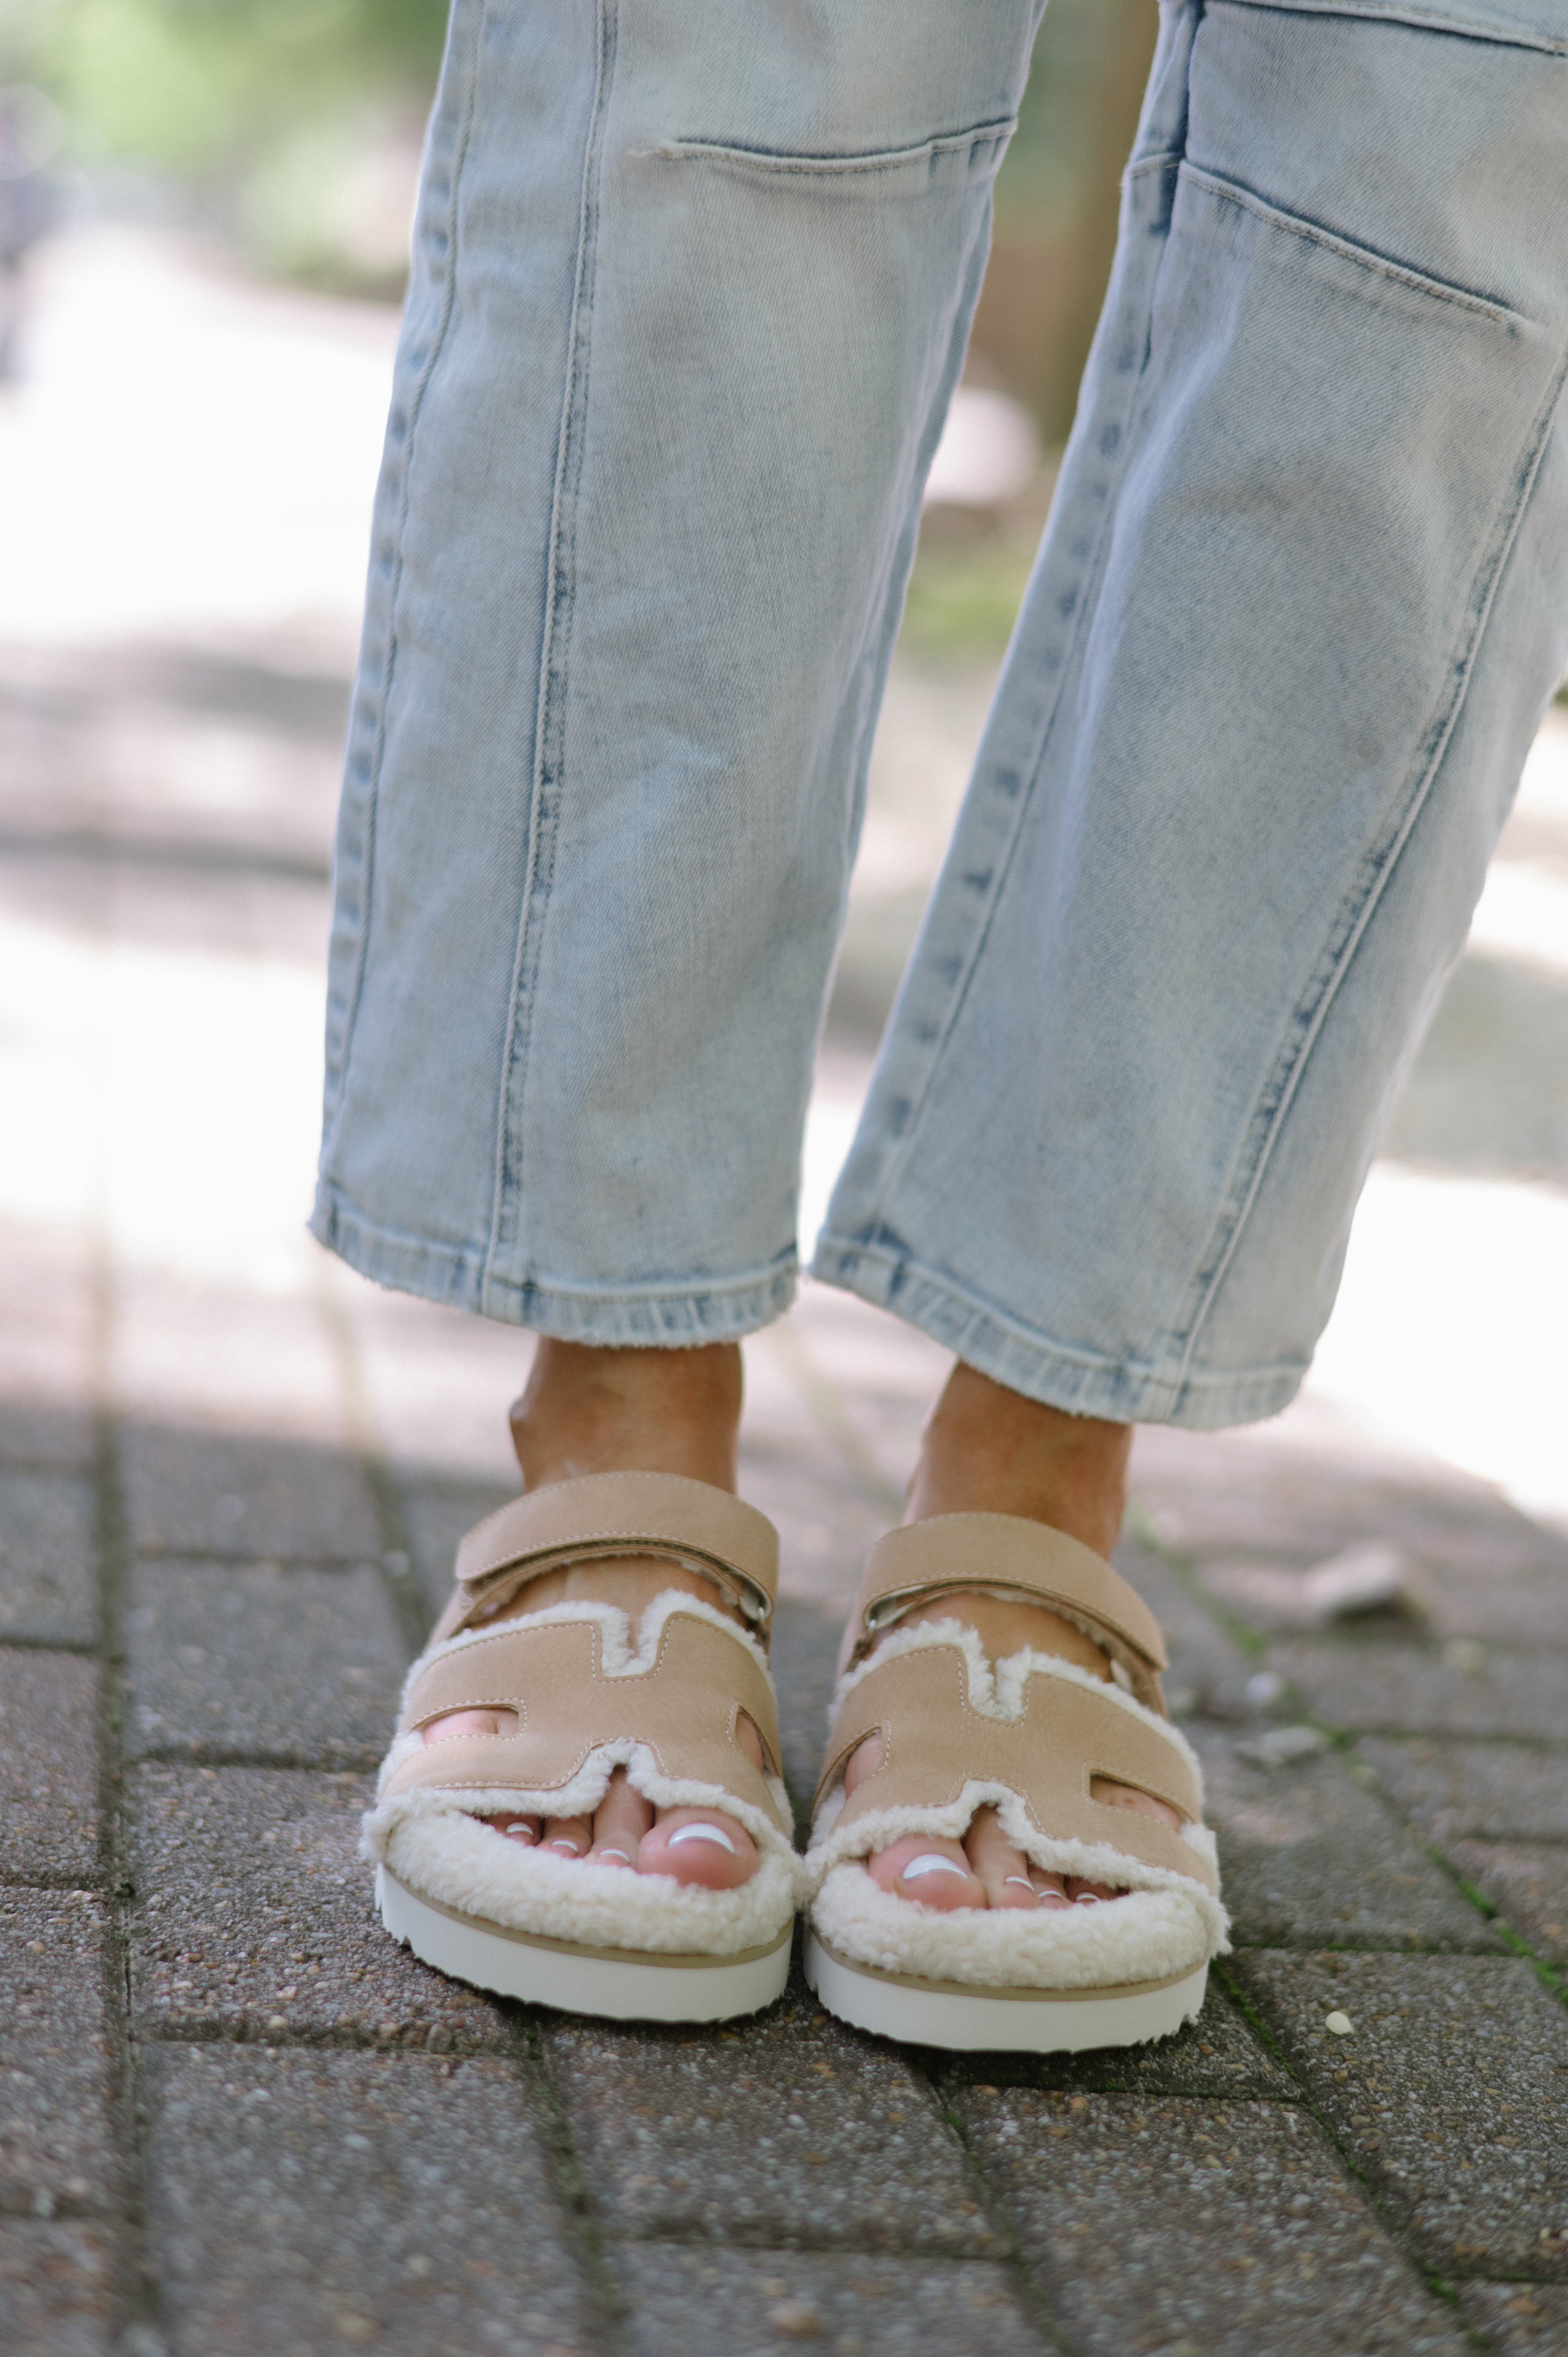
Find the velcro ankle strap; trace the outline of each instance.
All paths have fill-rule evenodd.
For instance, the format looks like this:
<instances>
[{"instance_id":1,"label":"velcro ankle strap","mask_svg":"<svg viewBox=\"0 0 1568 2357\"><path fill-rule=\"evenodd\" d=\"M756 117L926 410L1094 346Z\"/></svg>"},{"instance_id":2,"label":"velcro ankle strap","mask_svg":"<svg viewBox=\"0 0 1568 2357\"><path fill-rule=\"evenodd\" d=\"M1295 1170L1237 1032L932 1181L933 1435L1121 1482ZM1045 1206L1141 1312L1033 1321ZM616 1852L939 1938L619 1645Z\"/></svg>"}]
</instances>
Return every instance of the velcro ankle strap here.
<instances>
[{"instance_id":1,"label":"velcro ankle strap","mask_svg":"<svg viewBox=\"0 0 1568 2357\"><path fill-rule=\"evenodd\" d=\"M551 1484L510 1503L468 1532L457 1547L456 1592L435 1631L436 1640L452 1635L545 1571L597 1556L636 1554L667 1557L712 1579L755 1629L765 1631L770 1620L778 1584L778 1536L766 1516L723 1490L682 1476L617 1472Z\"/></svg>"},{"instance_id":2,"label":"velcro ankle strap","mask_svg":"<svg viewBox=\"0 0 1568 2357\"><path fill-rule=\"evenodd\" d=\"M972 1512L942 1516L896 1529L884 1536L871 1551L854 1609L855 1642L848 1666L863 1657L885 1629L924 1598L965 1588L1013 1595L1052 1608L1122 1664L1141 1690L1168 1665L1163 1636L1154 1614L1125 1579L1092 1550L1069 1536L1032 1520L998 1513Z\"/></svg>"}]
</instances>

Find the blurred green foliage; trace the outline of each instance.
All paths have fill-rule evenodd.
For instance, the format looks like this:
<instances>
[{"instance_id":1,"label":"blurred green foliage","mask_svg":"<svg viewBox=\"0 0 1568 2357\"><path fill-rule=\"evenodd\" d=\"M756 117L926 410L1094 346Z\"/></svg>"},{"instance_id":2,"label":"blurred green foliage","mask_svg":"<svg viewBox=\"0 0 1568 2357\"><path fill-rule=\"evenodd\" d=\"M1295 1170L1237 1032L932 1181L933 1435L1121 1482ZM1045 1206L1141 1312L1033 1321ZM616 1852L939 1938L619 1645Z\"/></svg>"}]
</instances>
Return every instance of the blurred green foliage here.
<instances>
[{"instance_id":1,"label":"blurred green foliage","mask_svg":"<svg viewBox=\"0 0 1568 2357\"><path fill-rule=\"evenodd\" d=\"M9 81L27 77L48 90L65 115L73 155L80 161L121 160L201 181L236 179L301 128L381 104L419 105L427 99L438 64L446 15L442 0L0 0L0 70Z\"/></svg>"}]
</instances>

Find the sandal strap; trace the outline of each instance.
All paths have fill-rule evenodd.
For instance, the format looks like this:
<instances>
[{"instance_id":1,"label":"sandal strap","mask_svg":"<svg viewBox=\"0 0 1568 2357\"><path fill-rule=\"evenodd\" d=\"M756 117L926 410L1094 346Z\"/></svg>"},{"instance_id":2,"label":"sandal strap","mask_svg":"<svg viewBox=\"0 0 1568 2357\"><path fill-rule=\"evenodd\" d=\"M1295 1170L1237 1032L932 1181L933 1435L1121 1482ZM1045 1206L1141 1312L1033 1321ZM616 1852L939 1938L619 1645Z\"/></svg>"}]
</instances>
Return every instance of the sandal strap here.
<instances>
[{"instance_id":1,"label":"sandal strap","mask_svg":"<svg viewBox=\"0 0 1568 2357\"><path fill-rule=\"evenodd\" d=\"M742 1711L755 1722L775 1773L779 1758L777 1707L770 1680L744 1635L677 1606L667 1615L652 1665L628 1674L610 1674L603 1664L606 1620L596 1614L578 1620L518 1620L435 1652L414 1676L400 1720L400 1735L457 1710L496 1708L515 1712L520 1724L515 1735L446 1737L412 1753L391 1773L386 1796L413 1789L553 1791L569 1784L595 1749L612 1742L646 1744L668 1779L713 1786L762 1811L787 1838L789 1829L768 1781L736 1739Z\"/></svg>"},{"instance_id":2,"label":"sandal strap","mask_svg":"<svg viewBox=\"0 0 1568 2357\"><path fill-rule=\"evenodd\" d=\"M456 1549L456 1591L437 1625L434 1638L440 1641L471 1624L484 1606L497 1604L544 1572L575 1561L631 1553L669 1557L710 1577L759 1633L768 1631L777 1593L779 1548L777 1534L766 1516L726 1491L685 1477L634 1472L591 1476L548 1485L509 1503L470 1530Z\"/></svg>"},{"instance_id":3,"label":"sandal strap","mask_svg":"<svg viewBox=\"0 0 1568 2357\"><path fill-rule=\"evenodd\" d=\"M1156 1680L1168 1660L1157 1619L1127 1581L1087 1545L1038 1522L1001 1513L970 1512L941 1516L889 1531L871 1550L854 1610L855 1639L848 1665L863 1658L891 1623L928 1597L954 1589L1008 1591L1050 1607L1079 1628L1128 1671L1142 1701L1163 1712Z\"/></svg>"},{"instance_id":4,"label":"sandal strap","mask_svg":"<svg viewBox=\"0 0 1568 2357\"><path fill-rule=\"evenodd\" d=\"M854 1682L838 1713L816 1806L841 1778L846 1760L870 1735L881 1738L882 1762L844 1802L830 1830L835 1848L854 1822L892 1810L950 1810L971 1783L1000 1786L1018 1795L1042 1838L1108 1846L1147 1865L1192 1878L1217 1892L1218 1876L1204 1855L1155 1818L1090 1800L1090 1779L1098 1773L1166 1801L1189 1823L1201 1822L1202 1794L1179 1736L1107 1689L1096 1690L1068 1664L1043 1660L1031 1666L1018 1718L1001 1718L973 1707L969 1697L969 1663L963 1647L938 1640L875 1663ZM865 1846L883 1846L889 1835L879 1828Z\"/></svg>"}]
</instances>

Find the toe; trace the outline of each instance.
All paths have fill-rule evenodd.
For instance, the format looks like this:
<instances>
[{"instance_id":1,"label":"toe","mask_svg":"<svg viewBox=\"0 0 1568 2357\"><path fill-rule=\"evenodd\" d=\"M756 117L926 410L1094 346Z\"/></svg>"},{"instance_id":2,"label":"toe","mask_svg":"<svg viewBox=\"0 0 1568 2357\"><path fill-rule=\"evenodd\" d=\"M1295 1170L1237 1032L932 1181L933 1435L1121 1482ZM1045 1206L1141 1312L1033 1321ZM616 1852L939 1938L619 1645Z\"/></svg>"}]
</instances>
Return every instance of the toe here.
<instances>
[{"instance_id":1,"label":"toe","mask_svg":"<svg viewBox=\"0 0 1568 2357\"><path fill-rule=\"evenodd\" d=\"M1038 1893L1027 1857L1005 1838L995 1809L986 1807L977 1811L961 1846L972 1871L983 1885L988 1905L994 1909L1038 1909Z\"/></svg>"},{"instance_id":2,"label":"toe","mask_svg":"<svg viewBox=\"0 0 1568 2357\"><path fill-rule=\"evenodd\" d=\"M635 1869L640 1843L655 1822L651 1804L629 1784L624 1768L618 1768L593 1820L593 1844L588 1855L592 1862L627 1870Z\"/></svg>"},{"instance_id":3,"label":"toe","mask_svg":"<svg viewBox=\"0 0 1568 2357\"><path fill-rule=\"evenodd\" d=\"M1122 1895L1114 1887L1090 1882L1081 1878L1070 1877L1066 1879L1065 1889L1069 1900L1075 1905L1091 1904L1113 1900Z\"/></svg>"},{"instance_id":4,"label":"toe","mask_svg":"<svg viewBox=\"0 0 1568 2357\"><path fill-rule=\"evenodd\" d=\"M963 1848L955 1841L915 1835L907 1836L868 1859L868 1871L878 1887L900 1898L944 1911L965 1908L984 1908L988 1902L985 1885L972 1870Z\"/></svg>"},{"instance_id":5,"label":"toe","mask_svg":"<svg viewBox=\"0 0 1568 2357\"><path fill-rule=\"evenodd\" d=\"M651 1829L643 1835L636 1857L639 1871L668 1875L683 1883L716 1889L738 1889L756 1870L758 1857L752 1837L737 1821L725 1813L695 1806L684 1806L664 1811Z\"/></svg>"},{"instance_id":6,"label":"toe","mask_svg":"<svg viewBox=\"0 0 1568 2357\"><path fill-rule=\"evenodd\" d=\"M542 1849L559 1856L579 1858L586 1855L593 1842L593 1824L586 1816L550 1819L544 1824L542 1844Z\"/></svg>"},{"instance_id":7,"label":"toe","mask_svg":"<svg viewBox=\"0 0 1568 2357\"><path fill-rule=\"evenodd\" d=\"M478 1821L501 1835L525 1847L538 1845L542 1829L542 1821L538 1816L521 1816L505 1813L484 1816Z\"/></svg>"}]
</instances>

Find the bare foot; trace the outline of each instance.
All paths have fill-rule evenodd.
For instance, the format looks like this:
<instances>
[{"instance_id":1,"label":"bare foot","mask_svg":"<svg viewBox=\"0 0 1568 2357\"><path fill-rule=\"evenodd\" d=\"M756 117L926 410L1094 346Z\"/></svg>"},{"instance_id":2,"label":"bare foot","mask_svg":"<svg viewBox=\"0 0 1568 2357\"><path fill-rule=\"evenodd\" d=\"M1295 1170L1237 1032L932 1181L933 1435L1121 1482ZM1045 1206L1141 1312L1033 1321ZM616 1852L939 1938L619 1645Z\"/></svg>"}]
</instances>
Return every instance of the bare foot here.
<instances>
[{"instance_id":1,"label":"bare foot","mask_svg":"<svg viewBox=\"0 0 1568 2357\"><path fill-rule=\"evenodd\" d=\"M738 1349L729 1344L682 1350L606 1350L541 1339L526 1391L510 1412L514 1442L528 1492L561 1480L605 1471L677 1473L734 1491L742 1377ZM566 1819L503 1815L480 1819L503 1838L625 1871L660 1874L713 1889L735 1889L748 1880L759 1862L751 1835L728 1813L699 1806L655 1810L618 1769L593 1816ZM585 1600L614 1605L627 1614L634 1642L647 1607L671 1588L691 1593L744 1625L716 1586L669 1560L630 1555L571 1566L542 1575L495 1617L498 1624L559 1602ZM510 1711L473 1710L447 1715L424 1728L427 1743L463 1734L507 1734L517 1723ZM757 1766L763 1765L761 1737L743 1714L737 1735Z\"/></svg>"},{"instance_id":2,"label":"bare foot","mask_svg":"<svg viewBox=\"0 0 1568 2357\"><path fill-rule=\"evenodd\" d=\"M1070 1415L1027 1400L961 1363L954 1370L928 1426L906 1509L908 1523L961 1511L1006 1512L1041 1521L1110 1557L1123 1519L1130 1427ZM1112 1900L1122 1894L1112 1888L1042 1871L1005 1839L994 1809L978 1810L961 1841L910 1835L867 1859L868 1871L879 1887L894 1895L943 1910L961 1908L1058 1909ZM901 1626L950 1619L972 1628L993 1663L1026 1648L1059 1656L1111 1684L1109 1658L1075 1627L1044 1607L963 1591L929 1598ZM1091 1780L1090 1797L1103 1804L1140 1811L1177 1830L1180 1817L1166 1803L1099 1775ZM873 1736L847 1761L844 1785L850 1793L880 1764L880 1742Z\"/></svg>"}]
</instances>

